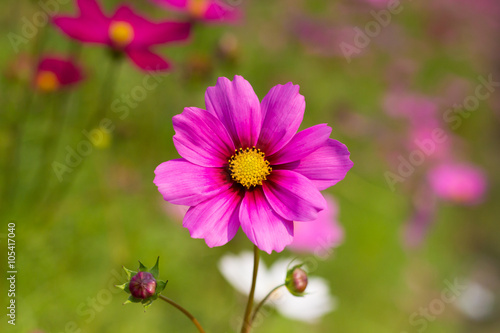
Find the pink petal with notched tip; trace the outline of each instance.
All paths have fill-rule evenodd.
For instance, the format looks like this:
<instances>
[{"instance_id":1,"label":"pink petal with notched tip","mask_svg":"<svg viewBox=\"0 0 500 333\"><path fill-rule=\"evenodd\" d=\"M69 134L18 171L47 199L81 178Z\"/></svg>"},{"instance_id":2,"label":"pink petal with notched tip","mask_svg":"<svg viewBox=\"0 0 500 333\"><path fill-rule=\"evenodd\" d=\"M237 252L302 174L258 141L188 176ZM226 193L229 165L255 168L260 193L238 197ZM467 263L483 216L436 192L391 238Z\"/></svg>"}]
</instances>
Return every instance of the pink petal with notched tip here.
<instances>
[{"instance_id":1,"label":"pink petal with notched tip","mask_svg":"<svg viewBox=\"0 0 500 333\"><path fill-rule=\"evenodd\" d=\"M284 219L274 212L263 193L261 188L255 188L254 190L245 192L245 196L240 207L239 217L242 229L250 240L260 249L270 254L273 250L280 253L293 239L293 222L289 220Z\"/></svg>"},{"instance_id":2,"label":"pink petal with notched tip","mask_svg":"<svg viewBox=\"0 0 500 333\"><path fill-rule=\"evenodd\" d=\"M297 132L302 121L305 109L305 101L303 96L299 94L299 86L288 83L285 85L278 85L272 88L264 98L261 104L262 114L262 125L258 142L258 147L262 149L267 155L271 155L285 146L294 136Z\"/></svg>"},{"instance_id":3,"label":"pink petal with notched tip","mask_svg":"<svg viewBox=\"0 0 500 333\"><path fill-rule=\"evenodd\" d=\"M255 146L260 132L261 124L261 110L259 100L250 84L243 77L236 75L232 81L224 77L219 78L215 87L209 87L206 92L205 99L207 110L218 118L224 125L231 137L234 143L236 148L245 148Z\"/></svg>"},{"instance_id":4,"label":"pink petal with notched tip","mask_svg":"<svg viewBox=\"0 0 500 333\"><path fill-rule=\"evenodd\" d=\"M293 171L285 170L273 170L267 181L264 182L262 186L264 193L270 205L274 211L287 220L302 221L308 221L316 219L319 211L323 210L326 206L325 199L313 183L304 176Z\"/></svg>"},{"instance_id":5,"label":"pink petal with notched tip","mask_svg":"<svg viewBox=\"0 0 500 333\"><path fill-rule=\"evenodd\" d=\"M235 147L229 135L220 121L211 114L204 110L194 107L184 109L183 113L173 117L173 125L176 133L174 136L174 145L181 156L193 163L201 166L212 167L222 167L228 164L228 159L234 152Z\"/></svg>"}]
</instances>

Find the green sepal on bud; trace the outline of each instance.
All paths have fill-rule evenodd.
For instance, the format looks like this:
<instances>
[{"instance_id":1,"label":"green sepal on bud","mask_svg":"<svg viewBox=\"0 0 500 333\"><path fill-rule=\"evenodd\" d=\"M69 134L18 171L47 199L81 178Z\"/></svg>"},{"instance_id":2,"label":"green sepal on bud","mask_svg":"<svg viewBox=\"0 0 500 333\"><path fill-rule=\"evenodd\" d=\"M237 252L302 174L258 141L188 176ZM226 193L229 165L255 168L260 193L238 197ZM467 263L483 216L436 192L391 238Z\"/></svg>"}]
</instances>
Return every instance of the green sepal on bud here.
<instances>
[{"instance_id":1,"label":"green sepal on bud","mask_svg":"<svg viewBox=\"0 0 500 333\"><path fill-rule=\"evenodd\" d=\"M301 267L305 264L296 265L287 271L287 273L285 281L285 285L288 290L292 295L296 296L301 297L305 295L305 290L307 286L308 282L307 274Z\"/></svg>"},{"instance_id":2,"label":"green sepal on bud","mask_svg":"<svg viewBox=\"0 0 500 333\"><path fill-rule=\"evenodd\" d=\"M123 267L123 268L127 274L129 281L121 285L116 285L117 288L121 289L131 296L122 304L135 303L139 303L143 304L145 308L149 307L158 297L160 293L164 290L168 281L164 281L158 280L159 272L159 256L154 266L148 270L139 260L139 267L137 271L133 271Z\"/></svg>"}]
</instances>

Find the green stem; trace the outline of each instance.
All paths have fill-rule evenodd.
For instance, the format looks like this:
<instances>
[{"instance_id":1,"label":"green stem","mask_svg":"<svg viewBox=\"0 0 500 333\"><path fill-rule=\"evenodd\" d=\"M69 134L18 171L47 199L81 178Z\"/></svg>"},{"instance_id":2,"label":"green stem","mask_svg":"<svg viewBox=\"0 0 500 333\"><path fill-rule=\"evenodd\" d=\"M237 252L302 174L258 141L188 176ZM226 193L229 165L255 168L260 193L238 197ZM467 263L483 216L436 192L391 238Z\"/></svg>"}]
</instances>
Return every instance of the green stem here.
<instances>
[{"instance_id":1,"label":"green stem","mask_svg":"<svg viewBox=\"0 0 500 333\"><path fill-rule=\"evenodd\" d=\"M272 289L265 297L256 307L250 321L252 323L255 319L261 307L265 304L268 299L275 291L284 286L285 286L285 284L281 284Z\"/></svg>"},{"instance_id":2,"label":"green stem","mask_svg":"<svg viewBox=\"0 0 500 333\"><path fill-rule=\"evenodd\" d=\"M250 317L252 310L254 298L256 282L257 278L259 262L260 253L258 247L254 244L254 263L252 281L251 289L249 294L243 322L242 326L241 333L250 333L252 321Z\"/></svg>"},{"instance_id":3,"label":"green stem","mask_svg":"<svg viewBox=\"0 0 500 333\"><path fill-rule=\"evenodd\" d=\"M179 310L189 318L193 323L196 327L200 333L205 333L204 329L202 327L198 321L191 313L171 299L160 294L158 297L166 302L170 304Z\"/></svg>"}]
</instances>

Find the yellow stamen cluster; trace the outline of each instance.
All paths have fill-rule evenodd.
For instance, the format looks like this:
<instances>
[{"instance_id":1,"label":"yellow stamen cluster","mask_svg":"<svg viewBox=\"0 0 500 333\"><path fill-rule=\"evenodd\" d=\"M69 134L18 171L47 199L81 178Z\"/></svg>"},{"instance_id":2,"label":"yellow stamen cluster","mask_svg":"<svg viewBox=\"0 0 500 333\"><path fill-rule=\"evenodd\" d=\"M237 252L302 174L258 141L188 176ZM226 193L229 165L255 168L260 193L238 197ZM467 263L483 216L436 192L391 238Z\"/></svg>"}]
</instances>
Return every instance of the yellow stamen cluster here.
<instances>
[{"instance_id":1,"label":"yellow stamen cluster","mask_svg":"<svg viewBox=\"0 0 500 333\"><path fill-rule=\"evenodd\" d=\"M56 91L59 87L60 85L59 80L54 72L42 70L37 74L36 81L37 88L44 92L51 92Z\"/></svg>"},{"instance_id":2,"label":"yellow stamen cluster","mask_svg":"<svg viewBox=\"0 0 500 333\"><path fill-rule=\"evenodd\" d=\"M208 7L208 3L207 0L188 0L188 12L193 16L197 18L202 17L205 13Z\"/></svg>"},{"instance_id":3,"label":"yellow stamen cluster","mask_svg":"<svg viewBox=\"0 0 500 333\"><path fill-rule=\"evenodd\" d=\"M132 26L128 22L120 21L114 21L110 23L109 32L109 36L114 45L118 47L124 47L128 45L133 40L134 36L134 30Z\"/></svg>"},{"instance_id":4,"label":"yellow stamen cluster","mask_svg":"<svg viewBox=\"0 0 500 333\"><path fill-rule=\"evenodd\" d=\"M232 179L244 186L248 189L253 186L262 185L262 181L267 180L266 176L270 174L272 170L269 163L265 158L265 154L259 149L253 147L244 149L242 148L235 150L235 154L229 159L229 169Z\"/></svg>"}]
</instances>

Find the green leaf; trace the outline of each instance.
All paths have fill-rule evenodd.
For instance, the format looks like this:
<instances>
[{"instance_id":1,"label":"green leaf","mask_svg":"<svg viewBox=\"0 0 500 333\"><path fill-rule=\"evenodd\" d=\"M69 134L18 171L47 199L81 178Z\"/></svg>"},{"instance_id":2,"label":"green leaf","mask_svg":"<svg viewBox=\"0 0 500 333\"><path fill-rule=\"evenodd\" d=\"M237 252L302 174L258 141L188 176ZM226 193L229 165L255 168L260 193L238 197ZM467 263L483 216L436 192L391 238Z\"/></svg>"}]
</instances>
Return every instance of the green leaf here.
<instances>
[{"instance_id":1,"label":"green leaf","mask_svg":"<svg viewBox=\"0 0 500 333\"><path fill-rule=\"evenodd\" d=\"M126 292L130 293L129 286L129 282L125 283L121 285L116 285L114 286Z\"/></svg>"},{"instance_id":2,"label":"green leaf","mask_svg":"<svg viewBox=\"0 0 500 333\"><path fill-rule=\"evenodd\" d=\"M158 255L155 265L151 268L149 272L152 274L155 279L158 279L159 273L159 257Z\"/></svg>"},{"instance_id":3,"label":"green leaf","mask_svg":"<svg viewBox=\"0 0 500 333\"><path fill-rule=\"evenodd\" d=\"M157 284L155 294L158 294L162 292L165 288L168 282L169 281L165 281L157 280Z\"/></svg>"},{"instance_id":4,"label":"green leaf","mask_svg":"<svg viewBox=\"0 0 500 333\"><path fill-rule=\"evenodd\" d=\"M124 266L122 266L128 277L128 280L130 280L132 276L133 276L138 273L136 272L128 269Z\"/></svg>"},{"instance_id":5,"label":"green leaf","mask_svg":"<svg viewBox=\"0 0 500 333\"><path fill-rule=\"evenodd\" d=\"M140 262L142 261L139 261L139 265L140 265L138 270L141 272L142 270L142 272L146 272L148 271L146 267Z\"/></svg>"}]
</instances>

